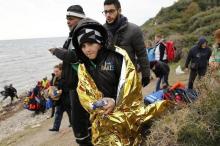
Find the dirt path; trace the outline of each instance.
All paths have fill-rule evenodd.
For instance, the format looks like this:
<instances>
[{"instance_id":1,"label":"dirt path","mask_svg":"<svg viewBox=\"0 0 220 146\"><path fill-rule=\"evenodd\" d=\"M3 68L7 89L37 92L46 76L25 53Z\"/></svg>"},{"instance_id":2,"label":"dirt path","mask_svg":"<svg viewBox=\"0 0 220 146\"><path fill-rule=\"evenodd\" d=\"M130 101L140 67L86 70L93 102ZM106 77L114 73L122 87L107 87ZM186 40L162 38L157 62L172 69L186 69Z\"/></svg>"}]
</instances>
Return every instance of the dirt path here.
<instances>
[{"instance_id":1,"label":"dirt path","mask_svg":"<svg viewBox=\"0 0 220 146\"><path fill-rule=\"evenodd\" d=\"M65 113L60 129L62 129L58 132L49 132L48 129L52 127L53 119L47 119L47 117L49 113L44 115L38 115L34 117L30 117L33 115L30 113L26 113L30 111L22 110L24 111L19 112L14 116L6 120L1 123L1 127L5 127L9 126L10 128L3 130L13 134L8 137L4 139L0 142L0 146L56 146L63 146L76 145L74 142L74 137L72 133L72 129L68 126L67 116ZM23 121L19 121L20 117L22 117ZM12 131L10 130L14 130L14 132ZM18 127L15 126L17 125ZM23 126L26 125L25 127Z\"/></svg>"},{"instance_id":2,"label":"dirt path","mask_svg":"<svg viewBox=\"0 0 220 146\"><path fill-rule=\"evenodd\" d=\"M22 128L24 129L20 129L16 131L16 127L14 127L15 132L9 132L10 134L5 138L1 140L1 136L0 139L0 146L71 146L77 146L77 145L74 141L74 137L72 131L72 129L68 127L68 123L67 116L65 113L61 126L61 127L59 132L50 132L47 130L51 127L53 123L53 119L48 119L47 120L46 115L40 115L33 118L30 114L26 113L30 111L23 110L18 113L2 122L0 120L0 132L3 126L7 127L13 125L13 123L19 127L18 121L25 118L26 120L27 118L30 123L25 125L27 126ZM186 82L186 75L183 75L177 76L172 72L171 71L170 78L170 84L171 84L177 81L181 81ZM156 79L155 79L151 81L151 82L147 87L143 88L143 94L145 95L148 93L152 92L155 88ZM33 120L32 123L29 121ZM14 121L12 122L10 124L10 121Z\"/></svg>"}]
</instances>

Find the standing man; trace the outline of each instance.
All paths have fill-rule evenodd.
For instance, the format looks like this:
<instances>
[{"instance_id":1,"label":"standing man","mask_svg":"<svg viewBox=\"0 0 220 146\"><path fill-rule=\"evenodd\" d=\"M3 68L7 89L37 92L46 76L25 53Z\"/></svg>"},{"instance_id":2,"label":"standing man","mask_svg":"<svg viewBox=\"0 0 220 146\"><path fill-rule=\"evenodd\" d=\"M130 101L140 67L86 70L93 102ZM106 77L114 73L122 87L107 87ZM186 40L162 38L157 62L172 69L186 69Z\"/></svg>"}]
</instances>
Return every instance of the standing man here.
<instances>
[{"instance_id":1,"label":"standing man","mask_svg":"<svg viewBox=\"0 0 220 146\"><path fill-rule=\"evenodd\" d=\"M193 85L195 80L198 74L199 79L201 79L201 77L205 76L207 70L208 64L211 54L212 53L210 48L209 48L207 44L208 44L207 40L203 37L202 36L199 40L197 45L190 49L190 50L187 57L185 64L185 70L188 72L189 69L187 68L190 68L190 73L189 77L188 86L189 89L193 89Z\"/></svg>"},{"instance_id":2,"label":"standing man","mask_svg":"<svg viewBox=\"0 0 220 146\"><path fill-rule=\"evenodd\" d=\"M50 52L58 58L62 60L63 62L62 75L62 79L64 79L64 91L62 92L67 92L69 96L71 104L71 110L72 126L76 141L80 146L92 146L91 141L91 135L89 131L90 124L89 119L89 115L81 105L79 101L79 98L76 89L78 81L77 74L73 69L72 67L72 63L74 63L78 62L77 56L76 56L75 52L75 48L72 43L72 38L74 30L76 26L79 22L81 19L85 18L85 14L81 6L79 5L71 5L67 10L67 14L66 16L67 20L67 24L70 30L69 36L65 43L64 42L63 48L53 48L49 49Z\"/></svg>"},{"instance_id":3,"label":"standing man","mask_svg":"<svg viewBox=\"0 0 220 146\"><path fill-rule=\"evenodd\" d=\"M108 31L109 36L111 44L111 45L115 45L120 47L126 50L131 60L134 64L137 70L141 69L140 70L142 74L142 86L144 87L148 85L150 81L150 71L149 62L146 53L144 41L142 32L138 26L132 23L128 22L127 18L122 15L121 12L121 6L119 1L117 0L105 0L104 3L104 9L103 14L104 14L106 18L106 22L104 26Z\"/></svg>"}]
</instances>

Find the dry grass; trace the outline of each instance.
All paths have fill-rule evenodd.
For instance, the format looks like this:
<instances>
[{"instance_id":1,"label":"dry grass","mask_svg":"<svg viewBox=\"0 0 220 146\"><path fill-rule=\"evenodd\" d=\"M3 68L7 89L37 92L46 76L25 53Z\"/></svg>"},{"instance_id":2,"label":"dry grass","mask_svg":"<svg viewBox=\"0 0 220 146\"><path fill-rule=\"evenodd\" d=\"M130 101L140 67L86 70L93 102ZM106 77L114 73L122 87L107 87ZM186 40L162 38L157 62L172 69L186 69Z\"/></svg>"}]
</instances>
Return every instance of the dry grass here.
<instances>
[{"instance_id":1,"label":"dry grass","mask_svg":"<svg viewBox=\"0 0 220 146\"><path fill-rule=\"evenodd\" d=\"M216 146L220 144L220 91L219 93L220 88L220 84L219 82L220 78L214 78L210 73L204 78L203 78L201 82L197 83L196 87L200 94L200 95L197 101L193 103L186 106L176 106L169 109L163 116L158 119L155 119L151 128L150 129L150 134L146 138L145 143L142 145L149 146L208 146Z\"/></svg>"}]
</instances>

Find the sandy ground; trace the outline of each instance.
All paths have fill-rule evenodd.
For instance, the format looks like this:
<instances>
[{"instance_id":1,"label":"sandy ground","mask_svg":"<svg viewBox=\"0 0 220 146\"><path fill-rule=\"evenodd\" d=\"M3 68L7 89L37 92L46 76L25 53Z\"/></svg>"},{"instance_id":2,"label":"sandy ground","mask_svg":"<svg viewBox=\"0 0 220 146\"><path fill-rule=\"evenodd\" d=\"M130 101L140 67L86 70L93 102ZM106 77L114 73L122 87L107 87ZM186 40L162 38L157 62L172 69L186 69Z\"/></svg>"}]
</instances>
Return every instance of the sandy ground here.
<instances>
[{"instance_id":1,"label":"sandy ground","mask_svg":"<svg viewBox=\"0 0 220 146\"><path fill-rule=\"evenodd\" d=\"M20 110L15 114L13 113L12 115L7 117L7 118L0 120L0 146L71 146L77 146L73 135L72 128L67 127L69 126L67 115L65 114L62 122L61 127L59 132L49 132L48 129L52 127L53 121L53 119L47 119L49 112L43 115L40 115L33 117L31 112L26 110ZM177 81L181 81L185 82L186 80L186 75L183 75L177 76L172 72L171 71L170 78L170 82L171 84ZM153 91L155 87L156 79L155 79L151 81L151 82L147 87L143 88L143 94L145 95Z\"/></svg>"}]
</instances>

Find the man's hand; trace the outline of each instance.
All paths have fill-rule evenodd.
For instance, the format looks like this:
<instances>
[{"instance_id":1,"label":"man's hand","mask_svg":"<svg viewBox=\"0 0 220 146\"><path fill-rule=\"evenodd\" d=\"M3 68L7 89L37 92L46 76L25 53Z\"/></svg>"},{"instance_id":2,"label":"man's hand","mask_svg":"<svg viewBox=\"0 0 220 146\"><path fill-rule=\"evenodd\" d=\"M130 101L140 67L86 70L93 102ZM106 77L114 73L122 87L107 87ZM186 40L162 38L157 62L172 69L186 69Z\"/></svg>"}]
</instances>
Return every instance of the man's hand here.
<instances>
[{"instance_id":1,"label":"man's hand","mask_svg":"<svg viewBox=\"0 0 220 146\"><path fill-rule=\"evenodd\" d=\"M104 112L104 115L106 115L110 113L114 110L115 104L115 100L112 98L111 98L106 97L102 99L107 101L107 103L104 107L103 105Z\"/></svg>"},{"instance_id":2,"label":"man's hand","mask_svg":"<svg viewBox=\"0 0 220 146\"><path fill-rule=\"evenodd\" d=\"M148 77L143 77L142 80L142 85L143 87L147 86L150 82L150 78Z\"/></svg>"},{"instance_id":3,"label":"man's hand","mask_svg":"<svg viewBox=\"0 0 220 146\"><path fill-rule=\"evenodd\" d=\"M168 87L169 86L165 83L162 84L162 89L167 89Z\"/></svg>"},{"instance_id":4,"label":"man's hand","mask_svg":"<svg viewBox=\"0 0 220 146\"><path fill-rule=\"evenodd\" d=\"M57 48L50 48L49 51L53 56L54 54L54 53L56 49Z\"/></svg>"},{"instance_id":5,"label":"man's hand","mask_svg":"<svg viewBox=\"0 0 220 146\"><path fill-rule=\"evenodd\" d=\"M187 73L189 72L189 69L187 68L186 67L184 71Z\"/></svg>"}]
</instances>

